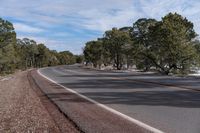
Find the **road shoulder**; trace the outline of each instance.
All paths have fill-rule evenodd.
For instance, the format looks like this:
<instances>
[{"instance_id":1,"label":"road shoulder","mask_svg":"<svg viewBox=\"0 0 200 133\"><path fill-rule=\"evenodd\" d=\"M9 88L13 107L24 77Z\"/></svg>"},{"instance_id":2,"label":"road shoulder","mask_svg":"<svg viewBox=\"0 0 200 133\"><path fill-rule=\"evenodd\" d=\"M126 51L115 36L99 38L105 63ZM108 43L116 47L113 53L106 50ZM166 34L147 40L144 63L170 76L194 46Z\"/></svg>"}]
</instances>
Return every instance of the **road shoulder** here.
<instances>
[{"instance_id":1,"label":"road shoulder","mask_svg":"<svg viewBox=\"0 0 200 133\"><path fill-rule=\"evenodd\" d=\"M49 111L44 104L49 106L51 111L60 118L62 117L65 118L63 115L56 112L57 109L51 106L48 102L44 97L45 97L42 93L39 94L35 87L31 86L27 77L27 71L23 71L25 72L18 72L12 75L12 78L11 78L7 80L0 81L0 132L25 132L41 132L58 133L62 132L62 131L58 125L58 124L54 119ZM69 133L73 132L72 127L71 129L68 123L68 128L66 125L66 130L67 128Z\"/></svg>"}]
</instances>

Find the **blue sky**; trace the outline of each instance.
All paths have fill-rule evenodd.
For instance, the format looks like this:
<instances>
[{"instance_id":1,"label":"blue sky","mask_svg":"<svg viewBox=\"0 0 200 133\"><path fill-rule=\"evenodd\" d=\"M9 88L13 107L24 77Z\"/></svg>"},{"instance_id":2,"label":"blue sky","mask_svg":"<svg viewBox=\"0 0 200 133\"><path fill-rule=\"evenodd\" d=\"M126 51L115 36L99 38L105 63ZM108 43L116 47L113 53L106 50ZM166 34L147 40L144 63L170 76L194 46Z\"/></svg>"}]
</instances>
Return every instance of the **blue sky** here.
<instances>
[{"instance_id":1,"label":"blue sky","mask_svg":"<svg viewBox=\"0 0 200 133\"><path fill-rule=\"evenodd\" d=\"M194 23L195 29L198 34L200 34L200 0L131 0L1 0L0 13L0 17L11 21L14 25L18 38L22 38L27 37L35 40L39 43L45 43L45 45L51 49L54 49L60 51L69 50L76 54L80 54L85 44L85 42L96 39L97 37L101 37L105 30L109 30L113 27L132 26L133 22L140 18L146 17L147 18L156 18L158 21L163 16L170 12L176 12L186 17Z\"/></svg>"}]
</instances>

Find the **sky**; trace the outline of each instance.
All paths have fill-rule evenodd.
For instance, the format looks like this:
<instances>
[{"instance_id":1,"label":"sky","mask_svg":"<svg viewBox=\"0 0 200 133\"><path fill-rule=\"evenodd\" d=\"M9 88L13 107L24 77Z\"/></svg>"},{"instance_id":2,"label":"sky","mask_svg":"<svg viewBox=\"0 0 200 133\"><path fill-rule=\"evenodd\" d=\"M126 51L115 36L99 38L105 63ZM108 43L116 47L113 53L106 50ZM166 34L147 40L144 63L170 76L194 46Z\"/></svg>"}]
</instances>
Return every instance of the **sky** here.
<instances>
[{"instance_id":1,"label":"sky","mask_svg":"<svg viewBox=\"0 0 200 133\"><path fill-rule=\"evenodd\" d=\"M140 18L154 18L159 20L169 12L176 12L180 14L188 19L194 23L194 27L196 32L200 35L200 0L1 0L0 5L0 17L7 20L11 21L13 24L17 33L17 38L28 38L33 39L39 43L43 43L49 48L53 50L61 51L68 50L76 54L81 54L84 46L87 41L94 40L99 37L102 37L104 31L111 29L113 27L119 28L125 26L132 26L135 21Z\"/></svg>"}]
</instances>

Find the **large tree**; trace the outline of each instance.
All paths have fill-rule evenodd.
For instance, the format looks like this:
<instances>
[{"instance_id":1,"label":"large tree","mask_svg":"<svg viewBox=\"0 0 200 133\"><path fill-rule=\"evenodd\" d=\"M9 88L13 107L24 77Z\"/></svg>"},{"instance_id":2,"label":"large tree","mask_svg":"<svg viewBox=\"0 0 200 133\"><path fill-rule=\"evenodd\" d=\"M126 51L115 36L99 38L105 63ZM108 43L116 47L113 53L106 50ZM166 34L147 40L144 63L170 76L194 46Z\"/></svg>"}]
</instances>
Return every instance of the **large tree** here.
<instances>
[{"instance_id":1,"label":"large tree","mask_svg":"<svg viewBox=\"0 0 200 133\"><path fill-rule=\"evenodd\" d=\"M84 49L84 53L86 61L90 61L94 63L97 60L101 57L105 65L106 64L111 64L119 70L125 65L129 66L128 65L133 58L136 64L137 68L139 68L147 71L152 68L166 74L173 73L187 73L192 67L197 66L200 61L200 56L199 52L200 46L198 42L194 42L195 37L197 36L195 32L193 27L193 23L188 20L180 15L176 13L170 13L165 16L159 21L152 19L142 18L137 20L133 25L133 27L123 27L119 29L115 28L111 30L105 32L104 36L100 40L104 43L100 53L95 45L96 45L96 42L89 42Z\"/></svg>"},{"instance_id":2,"label":"large tree","mask_svg":"<svg viewBox=\"0 0 200 133\"><path fill-rule=\"evenodd\" d=\"M192 41L196 36L196 34L193 28L193 23L187 20L187 19L176 13L170 13L161 19L163 20L159 22L153 27L151 27L150 36L151 40L150 41L150 45L149 50L146 55L147 58L151 60L158 69L160 71L166 74L170 73L171 72L180 72L184 73L187 72L194 63L196 59L196 50L192 42Z\"/></svg>"},{"instance_id":3,"label":"large tree","mask_svg":"<svg viewBox=\"0 0 200 133\"><path fill-rule=\"evenodd\" d=\"M9 73L14 72L15 69L26 69L32 67L38 67L51 66L61 64L72 64L76 62L76 58L72 53L68 51L60 52L59 53L55 51L51 50L50 50L43 44L37 44L36 41L27 38L21 39L16 39L16 34L14 30L13 24L11 22L4 20L0 18L0 74L5 73Z\"/></svg>"},{"instance_id":4,"label":"large tree","mask_svg":"<svg viewBox=\"0 0 200 133\"><path fill-rule=\"evenodd\" d=\"M21 66L25 68L25 69L29 67L37 67L37 60L36 56L37 57L39 53L37 43L33 40L27 39L29 38L25 38L21 40L22 39L19 39L17 41L17 45L18 49L17 50L19 56L20 54L21 61L20 59L21 65Z\"/></svg>"},{"instance_id":5,"label":"large tree","mask_svg":"<svg viewBox=\"0 0 200 133\"><path fill-rule=\"evenodd\" d=\"M59 64L61 65L65 65L74 64L76 60L75 59L74 55L69 51L63 51L58 53Z\"/></svg>"},{"instance_id":6,"label":"large tree","mask_svg":"<svg viewBox=\"0 0 200 133\"><path fill-rule=\"evenodd\" d=\"M43 67L48 66L51 59L51 55L49 49L43 44L38 44L37 46L38 52L36 56L36 61L35 62L36 66L41 67Z\"/></svg>"},{"instance_id":7,"label":"large tree","mask_svg":"<svg viewBox=\"0 0 200 133\"><path fill-rule=\"evenodd\" d=\"M16 33L15 33L13 25L8 21L4 20L0 18L0 73L2 73L4 71L8 72L12 72L14 70L17 59L15 57L15 51L16 37Z\"/></svg>"},{"instance_id":8,"label":"large tree","mask_svg":"<svg viewBox=\"0 0 200 133\"><path fill-rule=\"evenodd\" d=\"M102 51L103 53L102 41L100 40L96 40L98 41L93 41L87 42L85 47L84 50L84 55L86 62L86 63L90 63L91 62L94 66L95 67L99 66L100 67L102 63Z\"/></svg>"},{"instance_id":9,"label":"large tree","mask_svg":"<svg viewBox=\"0 0 200 133\"><path fill-rule=\"evenodd\" d=\"M124 49L125 45L129 44L131 40L130 37L129 33L127 32L122 31L117 29L118 28L113 28L112 30L108 31L105 32L104 39L104 47L106 51L110 54L110 57L113 61L113 66L117 68L118 70L122 69L122 67L124 63L124 57L125 53Z\"/></svg>"},{"instance_id":10,"label":"large tree","mask_svg":"<svg viewBox=\"0 0 200 133\"><path fill-rule=\"evenodd\" d=\"M154 19L140 18L142 19L138 19L133 25L133 27L131 33L132 39L134 40L134 44L135 52L136 64L139 69L145 69L143 70L147 71L151 68L152 64L152 61L145 56L147 54L150 47L150 35L149 37L150 31L150 27L155 26L155 24L158 22Z\"/></svg>"}]
</instances>

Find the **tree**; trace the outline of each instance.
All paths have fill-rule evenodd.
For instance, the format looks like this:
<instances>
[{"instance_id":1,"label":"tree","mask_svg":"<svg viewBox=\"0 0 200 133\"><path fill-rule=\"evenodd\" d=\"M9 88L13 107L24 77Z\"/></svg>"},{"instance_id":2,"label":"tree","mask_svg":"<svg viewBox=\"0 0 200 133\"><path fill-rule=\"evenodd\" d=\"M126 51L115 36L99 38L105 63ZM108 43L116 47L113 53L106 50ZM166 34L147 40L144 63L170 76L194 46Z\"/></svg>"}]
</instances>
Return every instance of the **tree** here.
<instances>
[{"instance_id":1,"label":"tree","mask_svg":"<svg viewBox=\"0 0 200 133\"><path fill-rule=\"evenodd\" d=\"M105 49L109 54L111 58L112 61L113 59L113 66L117 68L117 70L123 69L122 68L124 61L124 55L125 53L123 49L125 46L125 45L130 43L131 39L129 33L122 31L121 31L116 28L111 29L113 30L107 31L105 32L104 39L104 47Z\"/></svg>"},{"instance_id":2,"label":"tree","mask_svg":"<svg viewBox=\"0 0 200 133\"><path fill-rule=\"evenodd\" d=\"M58 57L60 66L61 65L65 65L74 64L75 62L75 57L74 56L71 52L67 51L62 51L64 52L59 52Z\"/></svg>"},{"instance_id":3,"label":"tree","mask_svg":"<svg viewBox=\"0 0 200 133\"><path fill-rule=\"evenodd\" d=\"M89 62L93 63L94 67L97 67L99 64L99 68L102 63L102 51L103 53L102 41L98 40L97 41L93 41L87 42L84 50L84 56L87 63L89 63Z\"/></svg>"},{"instance_id":4,"label":"tree","mask_svg":"<svg viewBox=\"0 0 200 133\"><path fill-rule=\"evenodd\" d=\"M184 73L188 72L192 64L195 62L196 58L196 50L192 42L192 41L196 36L196 34L193 28L193 24L185 18L184 18L180 15L176 13L172 14L173 13L170 13L163 17L161 22L159 22L153 27L151 27L150 36L151 40L151 44L148 53L146 57L151 60L156 67L163 73L167 74L171 72L175 73L178 72Z\"/></svg>"},{"instance_id":5,"label":"tree","mask_svg":"<svg viewBox=\"0 0 200 133\"><path fill-rule=\"evenodd\" d=\"M18 61L15 58L15 48L14 46L16 42L16 33L15 33L13 25L8 21L6 21L0 18L0 73L1 73L5 71L9 73L13 71L15 67L15 63Z\"/></svg>"},{"instance_id":6,"label":"tree","mask_svg":"<svg viewBox=\"0 0 200 133\"><path fill-rule=\"evenodd\" d=\"M10 73L14 72L15 69L22 69L24 70L31 67L38 67L51 66L61 64L71 64L76 63L76 58L71 52L67 51L65 51L57 53L57 52L53 50L49 50L44 44L37 44L37 42L33 40L27 38L21 39L16 39L16 34L12 23L8 21L4 20L0 18L0 74L6 73ZM78 60L80 61L80 57L79 59Z\"/></svg>"},{"instance_id":7,"label":"tree","mask_svg":"<svg viewBox=\"0 0 200 133\"><path fill-rule=\"evenodd\" d=\"M59 56L57 51L55 50L50 50L49 52L50 54L48 59L49 61L48 66L55 66L60 64L59 61L58 55Z\"/></svg>"},{"instance_id":8,"label":"tree","mask_svg":"<svg viewBox=\"0 0 200 133\"><path fill-rule=\"evenodd\" d=\"M133 25L133 27L123 27L119 29L115 28L111 30L105 32L104 37L97 40L103 44L101 48L97 46L96 41L88 42L84 50L84 54L86 62L91 62L96 65L99 60L105 64L111 64L119 70L122 69L122 66L127 65L127 69L132 59L136 64L137 68L147 71L153 68L159 71L159 72L167 74L172 73L188 73L193 66L199 66L200 58L200 47L199 43L194 42L194 40L197 35L194 30L193 23L187 20L187 19L176 13L170 13L165 16L159 21L152 19L142 18L137 20Z\"/></svg>"},{"instance_id":9,"label":"tree","mask_svg":"<svg viewBox=\"0 0 200 133\"><path fill-rule=\"evenodd\" d=\"M36 55L37 57L39 53L37 43L33 40L27 39L29 38L25 38L21 40L22 39L19 39L17 40L17 44L18 50L17 48L18 55L20 55L21 60L20 62L22 63L20 63L22 67L26 67L23 69L26 69L30 67L37 67L37 63L36 59L37 61Z\"/></svg>"},{"instance_id":10,"label":"tree","mask_svg":"<svg viewBox=\"0 0 200 133\"><path fill-rule=\"evenodd\" d=\"M50 57L51 57L50 54L49 49L43 44L39 44L37 45L38 53L36 55L36 59L35 63L37 63L35 65L39 67L45 67L49 65Z\"/></svg>"},{"instance_id":11,"label":"tree","mask_svg":"<svg viewBox=\"0 0 200 133\"><path fill-rule=\"evenodd\" d=\"M127 41L122 47L123 51L123 54L126 56L124 57L126 61L127 69L129 69L129 66L133 63L134 57L134 56L136 53L134 45L133 45L135 40L132 38L131 39L132 34L131 36L133 28L131 27L123 27L119 29L120 31L124 32L129 35L130 39L129 37L128 43Z\"/></svg>"},{"instance_id":12,"label":"tree","mask_svg":"<svg viewBox=\"0 0 200 133\"><path fill-rule=\"evenodd\" d=\"M150 44L150 27L154 26L157 22L155 19L151 19L141 18L142 19L138 19L133 25L133 27L131 33L132 37L134 40L134 47L136 48L135 51L136 64L139 69L145 69L143 70L147 71L151 68L152 64L152 63L150 59L146 57L146 55L148 52Z\"/></svg>"},{"instance_id":13,"label":"tree","mask_svg":"<svg viewBox=\"0 0 200 133\"><path fill-rule=\"evenodd\" d=\"M82 63L84 59L84 55L75 55L76 63Z\"/></svg>"}]
</instances>

